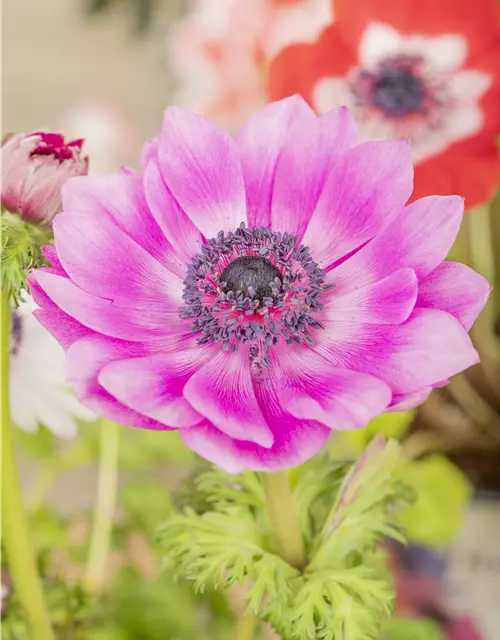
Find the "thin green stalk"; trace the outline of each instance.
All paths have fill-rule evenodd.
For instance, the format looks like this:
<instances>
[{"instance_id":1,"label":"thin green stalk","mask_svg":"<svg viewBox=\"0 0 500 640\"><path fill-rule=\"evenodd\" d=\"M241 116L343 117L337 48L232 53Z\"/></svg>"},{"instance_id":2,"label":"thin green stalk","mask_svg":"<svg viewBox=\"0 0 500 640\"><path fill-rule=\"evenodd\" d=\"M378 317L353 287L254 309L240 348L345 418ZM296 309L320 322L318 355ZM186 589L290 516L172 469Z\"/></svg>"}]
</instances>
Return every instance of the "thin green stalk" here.
<instances>
[{"instance_id":1,"label":"thin green stalk","mask_svg":"<svg viewBox=\"0 0 500 640\"><path fill-rule=\"evenodd\" d=\"M495 266L494 249L492 241L488 206L483 206L465 216L465 228L469 246L469 264L488 280L491 284L495 284ZM476 321L471 331L471 335L483 359L487 355L497 361L500 360L500 347L494 332L495 319L493 297L491 297L486 306Z\"/></svg>"},{"instance_id":2,"label":"thin green stalk","mask_svg":"<svg viewBox=\"0 0 500 640\"><path fill-rule=\"evenodd\" d=\"M497 288L500 283L500 191L499 191L490 206L489 213L489 219L493 250L493 260L494 274L492 282ZM495 320L497 330L500 330L500 292L495 288L492 294L493 298L493 303L495 311Z\"/></svg>"},{"instance_id":3,"label":"thin green stalk","mask_svg":"<svg viewBox=\"0 0 500 640\"><path fill-rule=\"evenodd\" d=\"M489 214L489 206L485 205L465 214L464 223L466 226L469 242L472 266L480 273L491 282L495 279L495 264L494 249L492 241Z\"/></svg>"},{"instance_id":4,"label":"thin green stalk","mask_svg":"<svg viewBox=\"0 0 500 640\"><path fill-rule=\"evenodd\" d=\"M270 473L264 472L260 474L261 480L266 498L269 518L276 546L276 550L280 557L293 566L299 569L304 568L307 562L307 556L299 519L296 510L289 482L288 472L284 471L276 473Z\"/></svg>"},{"instance_id":5,"label":"thin green stalk","mask_svg":"<svg viewBox=\"0 0 500 640\"><path fill-rule=\"evenodd\" d=\"M89 556L84 578L85 585L90 591L98 593L103 590L106 578L106 569L110 546L113 521L115 511L118 475L118 424L101 418L100 427L100 454L98 474L98 483L96 504L92 529Z\"/></svg>"},{"instance_id":6,"label":"thin green stalk","mask_svg":"<svg viewBox=\"0 0 500 640\"><path fill-rule=\"evenodd\" d=\"M251 613L241 613L237 619L235 628L233 636L233 640L253 640L255 633L257 625L257 619L255 615Z\"/></svg>"},{"instance_id":7,"label":"thin green stalk","mask_svg":"<svg viewBox=\"0 0 500 640\"><path fill-rule=\"evenodd\" d=\"M2 500L2 535L10 570L16 591L23 606L30 626L34 640L53 640L54 636L37 571L33 550L29 537L29 531L23 507L18 474L15 459L10 412L9 393L9 377L11 314L10 305L7 294L2 287L1 318L1 382L2 484L1 496Z\"/></svg>"}]
</instances>

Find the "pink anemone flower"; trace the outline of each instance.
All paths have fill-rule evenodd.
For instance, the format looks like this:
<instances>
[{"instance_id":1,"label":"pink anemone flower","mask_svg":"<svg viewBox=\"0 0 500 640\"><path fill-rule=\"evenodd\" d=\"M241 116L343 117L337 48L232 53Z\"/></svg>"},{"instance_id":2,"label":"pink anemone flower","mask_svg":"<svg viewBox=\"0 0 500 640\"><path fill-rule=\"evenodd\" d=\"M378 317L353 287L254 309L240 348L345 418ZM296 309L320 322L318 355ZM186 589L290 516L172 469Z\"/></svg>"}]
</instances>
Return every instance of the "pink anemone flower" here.
<instances>
[{"instance_id":1,"label":"pink anemone flower","mask_svg":"<svg viewBox=\"0 0 500 640\"><path fill-rule=\"evenodd\" d=\"M303 462L320 450L332 430L360 428L382 411L416 405L448 378L479 360L467 332L488 298L489 284L463 264L443 262L458 231L463 211L463 198L430 196L405 206L412 193L413 175L409 143L395 141L359 142L354 121L345 107L318 117L300 97L293 97L263 107L241 130L234 140L206 119L174 107L166 110L160 137L145 146L142 176L128 169L106 178L74 178L63 189L63 212L54 220L55 246L45 250L52 267L37 270L31 277L31 292L41 308L36 316L67 350L67 373L79 399L95 412L129 425L156 430L177 429L188 447L228 471L283 469Z\"/></svg>"}]
</instances>

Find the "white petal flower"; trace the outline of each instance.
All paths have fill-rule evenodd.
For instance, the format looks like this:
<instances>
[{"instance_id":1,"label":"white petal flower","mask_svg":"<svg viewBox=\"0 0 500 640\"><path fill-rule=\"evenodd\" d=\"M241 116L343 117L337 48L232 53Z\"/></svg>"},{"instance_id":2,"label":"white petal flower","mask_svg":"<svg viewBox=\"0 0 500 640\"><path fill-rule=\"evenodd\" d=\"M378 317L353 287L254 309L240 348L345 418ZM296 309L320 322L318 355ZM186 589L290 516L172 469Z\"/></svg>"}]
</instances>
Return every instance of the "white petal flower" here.
<instances>
[{"instance_id":1,"label":"white petal flower","mask_svg":"<svg viewBox=\"0 0 500 640\"><path fill-rule=\"evenodd\" d=\"M57 342L36 319L32 313L37 307L32 298L26 295L25 300L18 308L13 310L10 373L10 400L13 423L27 432L35 432L40 423L44 425L58 437L68 439L76 436L78 419L91 420L95 417L91 411L82 406L72 393L65 379L64 351Z\"/></svg>"}]
</instances>

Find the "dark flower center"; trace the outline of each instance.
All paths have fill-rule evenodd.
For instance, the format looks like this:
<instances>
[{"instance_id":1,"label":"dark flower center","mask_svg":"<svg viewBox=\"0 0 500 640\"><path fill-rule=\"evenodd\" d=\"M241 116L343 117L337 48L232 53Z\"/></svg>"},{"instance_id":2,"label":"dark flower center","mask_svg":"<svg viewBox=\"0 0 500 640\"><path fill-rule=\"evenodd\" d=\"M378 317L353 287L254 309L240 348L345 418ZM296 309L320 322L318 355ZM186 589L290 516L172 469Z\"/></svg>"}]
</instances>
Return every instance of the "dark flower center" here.
<instances>
[{"instance_id":1,"label":"dark flower center","mask_svg":"<svg viewBox=\"0 0 500 640\"><path fill-rule=\"evenodd\" d=\"M352 73L350 87L357 107L378 113L388 120L396 120L411 116L421 116L428 117L435 107L441 104L443 96L443 87L436 83L435 78L430 77L423 57L401 54L383 60L373 70L359 69Z\"/></svg>"},{"instance_id":2,"label":"dark flower center","mask_svg":"<svg viewBox=\"0 0 500 640\"><path fill-rule=\"evenodd\" d=\"M264 299L272 296L272 286L276 278L282 283L282 279L281 274L278 268L265 258L257 256L240 256L228 265L223 271L221 275L221 283L226 282L225 290L236 293L240 291L246 296L250 296L257 299L262 303Z\"/></svg>"},{"instance_id":3,"label":"dark flower center","mask_svg":"<svg viewBox=\"0 0 500 640\"><path fill-rule=\"evenodd\" d=\"M409 68L383 68L375 81L373 87L372 102L389 116L396 117L401 117L413 112L419 112L426 95L426 90L422 79Z\"/></svg>"},{"instance_id":4,"label":"dark flower center","mask_svg":"<svg viewBox=\"0 0 500 640\"><path fill-rule=\"evenodd\" d=\"M23 330L21 314L15 309L13 309L12 314L11 337L11 354L15 356L19 349L21 343Z\"/></svg>"},{"instance_id":5,"label":"dark flower center","mask_svg":"<svg viewBox=\"0 0 500 640\"><path fill-rule=\"evenodd\" d=\"M40 141L37 147L31 152L31 156L52 156L61 162L65 160L71 160L74 156L75 150L80 151L83 143L83 139L79 139L68 142L66 142L64 136L58 133L36 132L30 135L35 135L39 137Z\"/></svg>"},{"instance_id":6,"label":"dark flower center","mask_svg":"<svg viewBox=\"0 0 500 640\"><path fill-rule=\"evenodd\" d=\"M240 345L247 345L251 366L260 370L270 367L269 350L280 341L288 346L295 344L315 345L314 334L324 327L315 314L323 309L321 298L334 284L324 284L326 274L310 256L308 247L299 243L297 237L285 232L273 232L266 227L248 229L243 223L233 232L222 231L214 238L209 238L188 266L183 295L184 304L180 310L181 318L190 319L192 332L198 334L198 344L221 343L224 350L235 353Z\"/></svg>"}]
</instances>

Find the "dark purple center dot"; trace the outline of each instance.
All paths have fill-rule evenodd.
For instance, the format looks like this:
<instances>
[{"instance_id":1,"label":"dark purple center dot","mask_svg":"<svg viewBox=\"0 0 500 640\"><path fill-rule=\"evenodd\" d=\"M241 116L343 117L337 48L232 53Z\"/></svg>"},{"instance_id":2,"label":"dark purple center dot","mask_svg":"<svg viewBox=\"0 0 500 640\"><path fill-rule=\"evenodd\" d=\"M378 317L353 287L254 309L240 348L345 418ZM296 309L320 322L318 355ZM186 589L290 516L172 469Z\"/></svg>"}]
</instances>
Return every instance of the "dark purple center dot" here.
<instances>
[{"instance_id":1,"label":"dark purple center dot","mask_svg":"<svg viewBox=\"0 0 500 640\"><path fill-rule=\"evenodd\" d=\"M373 85L372 103L383 111L390 117L401 117L411 113L420 112L426 95L426 88L421 78L410 69L404 68L386 68L381 70Z\"/></svg>"},{"instance_id":2,"label":"dark purple center dot","mask_svg":"<svg viewBox=\"0 0 500 640\"><path fill-rule=\"evenodd\" d=\"M265 258L257 256L240 256L230 263L223 271L220 278L220 283L225 283L224 292L232 291L236 294L241 291L246 297L257 299L262 303L265 298L269 298L273 296L272 285L276 278L282 283L282 277L278 268Z\"/></svg>"}]
</instances>

